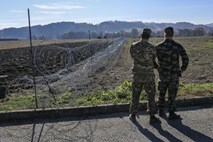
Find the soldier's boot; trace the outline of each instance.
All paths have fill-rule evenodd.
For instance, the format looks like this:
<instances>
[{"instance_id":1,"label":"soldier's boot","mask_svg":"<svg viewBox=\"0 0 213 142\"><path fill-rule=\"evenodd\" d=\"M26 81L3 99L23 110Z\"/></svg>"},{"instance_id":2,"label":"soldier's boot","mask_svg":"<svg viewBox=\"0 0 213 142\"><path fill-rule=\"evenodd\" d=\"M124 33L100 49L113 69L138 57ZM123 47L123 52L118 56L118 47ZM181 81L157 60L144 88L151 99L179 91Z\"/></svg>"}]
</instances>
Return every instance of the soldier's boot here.
<instances>
[{"instance_id":1,"label":"soldier's boot","mask_svg":"<svg viewBox=\"0 0 213 142\"><path fill-rule=\"evenodd\" d=\"M154 115L150 115L150 124L152 125L153 124L160 123L162 122L158 119L160 118L158 118Z\"/></svg>"},{"instance_id":2,"label":"soldier's boot","mask_svg":"<svg viewBox=\"0 0 213 142\"><path fill-rule=\"evenodd\" d=\"M136 122L136 115L135 114L131 114L130 113L129 118L132 122Z\"/></svg>"},{"instance_id":3,"label":"soldier's boot","mask_svg":"<svg viewBox=\"0 0 213 142\"><path fill-rule=\"evenodd\" d=\"M178 115L174 112L170 112L169 115L168 119L171 120L181 119L180 115Z\"/></svg>"},{"instance_id":4,"label":"soldier's boot","mask_svg":"<svg viewBox=\"0 0 213 142\"><path fill-rule=\"evenodd\" d=\"M164 110L163 109L159 109L158 112L159 116L163 118L164 117L166 117L166 114Z\"/></svg>"}]
</instances>

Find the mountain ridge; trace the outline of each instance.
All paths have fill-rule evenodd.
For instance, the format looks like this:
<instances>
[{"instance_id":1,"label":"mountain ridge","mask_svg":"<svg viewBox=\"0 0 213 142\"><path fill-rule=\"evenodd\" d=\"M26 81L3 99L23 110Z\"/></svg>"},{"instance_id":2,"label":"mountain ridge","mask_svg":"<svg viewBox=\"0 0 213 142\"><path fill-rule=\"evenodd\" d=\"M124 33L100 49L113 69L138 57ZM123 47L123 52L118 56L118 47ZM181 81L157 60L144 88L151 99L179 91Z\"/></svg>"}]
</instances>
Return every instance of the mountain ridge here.
<instances>
[{"instance_id":1,"label":"mountain ridge","mask_svg":"<svg viewBox=\"0 0 213 142\"><path fill-rule=\"evenodd\" d=\"M90 31L100 33L100 32L105 33L109 32L110 33L114 32L118 32L122 30L130 30L135 28L137 29L150 28L154 31L159 31L164 29L165 27L170 26L174 27L175 30L184 29L193 29L197 27L201 27L208 31L208 30L212 30L213 26L213 23L204 25L205 24L195 24L188 22L167 23L144 22L140 21L134 21L130 22L126 21L120 21L114 20L116 21L105 21L98 24L84 23L66 22L66 21L51 23L44 25L36 25L31 27L32 31L32 35L39 36L44 36L50 38L56 38L61 35L65 33L71 32L86 32ZM24 38L22 39L28 38L28 27L15 28L13 27L11 28L7 28L0 30L0 38Z\"/></svg>"}]
</instances>

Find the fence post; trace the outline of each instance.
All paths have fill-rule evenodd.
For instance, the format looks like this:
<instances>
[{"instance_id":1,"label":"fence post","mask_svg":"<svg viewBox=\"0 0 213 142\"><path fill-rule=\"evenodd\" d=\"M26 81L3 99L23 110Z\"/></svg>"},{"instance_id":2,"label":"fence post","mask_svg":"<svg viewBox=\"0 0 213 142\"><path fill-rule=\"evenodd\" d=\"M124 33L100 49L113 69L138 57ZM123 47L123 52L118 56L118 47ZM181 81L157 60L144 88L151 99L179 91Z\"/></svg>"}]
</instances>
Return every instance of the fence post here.
<instances>
[{"instance_id":1,"label":"fence post","mask_svg":"<svg viewBox=\"0 0 213 142\"><path fill-rule=\"evenodd\" d=\"M32 45L32 37L31 30L30 15L30 11L28 7L28 17L29 31L30 46L31 59L33 74L33 79L34 93L36 109L38 108L37 95L36 89L35 76L35 67L33 59L34 60L33 48Z\"/></svg>"}]
</instances>

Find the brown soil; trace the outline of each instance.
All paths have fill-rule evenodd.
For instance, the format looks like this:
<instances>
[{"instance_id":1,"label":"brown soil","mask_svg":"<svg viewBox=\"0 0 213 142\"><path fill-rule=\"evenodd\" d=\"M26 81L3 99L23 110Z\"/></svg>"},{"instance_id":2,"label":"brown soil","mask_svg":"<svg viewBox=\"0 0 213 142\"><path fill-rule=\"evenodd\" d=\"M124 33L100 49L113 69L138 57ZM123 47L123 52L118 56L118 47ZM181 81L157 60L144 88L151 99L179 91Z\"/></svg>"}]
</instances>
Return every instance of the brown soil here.
<instances>
[{"instance_id":1,"label":"brown soil","mask_svg":"<svg viewBox=\"0 0 213 142\"><path fill-rule=\"evenodd\" d=\"M109 70L97 75L96 78L97 80L95 81L97 86L96 86L97 88L106 89L112 89L121 84L125 81L131 81L132 79L132 75L131 70L133 66L133 61L129 52L129 48L123 48L123 50L116 64Z\"/></svg>"},{"instance_id":2,"label":"brown soil","mask_svg":"<svg viewBox=\"0 0 213 142\"><path fill-rule=\"evenodd\" d=\"M30 49L29 47L19 47L14 48L4 49L0 50L0 80L0 85L7 85L13 80L16 78L27 76L31 76L33 72L32 69L32 63ZM72 43L63 43L63 45L57 43L57 44L42 45L36 46L33 47L34 53L36 48L38 48L39 49L35 51L37 52L35 53L39 53L39 50L43 50L44 48L42 47L48 47L48 48L44 50L48 50L39 56L40 62L37 62L37 54L35 56L35 60L37 63L41 63L42 64L37 64L37 66L45 75L47 73L46 72L42 70L42 67L39 67L45 65L46 69L52 73L54 73L61 69L63 69L67 61L62 59L67 55L66 51L60 51L59 49L55 48L50 48L52 47L56 47L60 46L65 47L63 46L70 48L81 47L85 45L88 45L88 42L74 42ZM89 57L86 56L79 58L78 55L74 55L73 60L73 62L77 63ZM37 70L35 68L35 75L37 76L41 76L41 73ZM96 52L90 52L90 54L94 54ZM45 63L41 62L43 61L47 62ZM58 58L53 58L56 56ZM59 54L59 56L55 55ZM6 78L3 76L7 76ZM92 55L87 55L90 56Z\"/></svg>"}]
</instances>

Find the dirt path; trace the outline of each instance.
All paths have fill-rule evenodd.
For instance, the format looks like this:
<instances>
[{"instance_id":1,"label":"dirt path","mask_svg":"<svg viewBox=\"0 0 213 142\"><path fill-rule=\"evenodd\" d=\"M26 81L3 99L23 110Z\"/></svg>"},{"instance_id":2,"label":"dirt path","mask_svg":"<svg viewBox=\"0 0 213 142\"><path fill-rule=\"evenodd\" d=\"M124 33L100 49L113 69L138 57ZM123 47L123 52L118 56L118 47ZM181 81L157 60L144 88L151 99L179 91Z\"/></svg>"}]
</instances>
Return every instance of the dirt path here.
<instances>
[{"instance_id":1,"label":"dirt path","mask_svg":"<svg viewBox=\"0 0 213 142\"><path fill-rule=\"evenodd\" d=\"M117 86L121 84L125 81L127 80L130 81L132 80L132 75L131 70L133 65L133 61L129 52L129 48L125 47L123 47L122 52L117 62L110 70L106 71L103 72L99 74L95 77L96 81L94 82L98 83L95 85L95 87L106 90L107 89L113 89Z\"/></svg>"}]
</instances>

